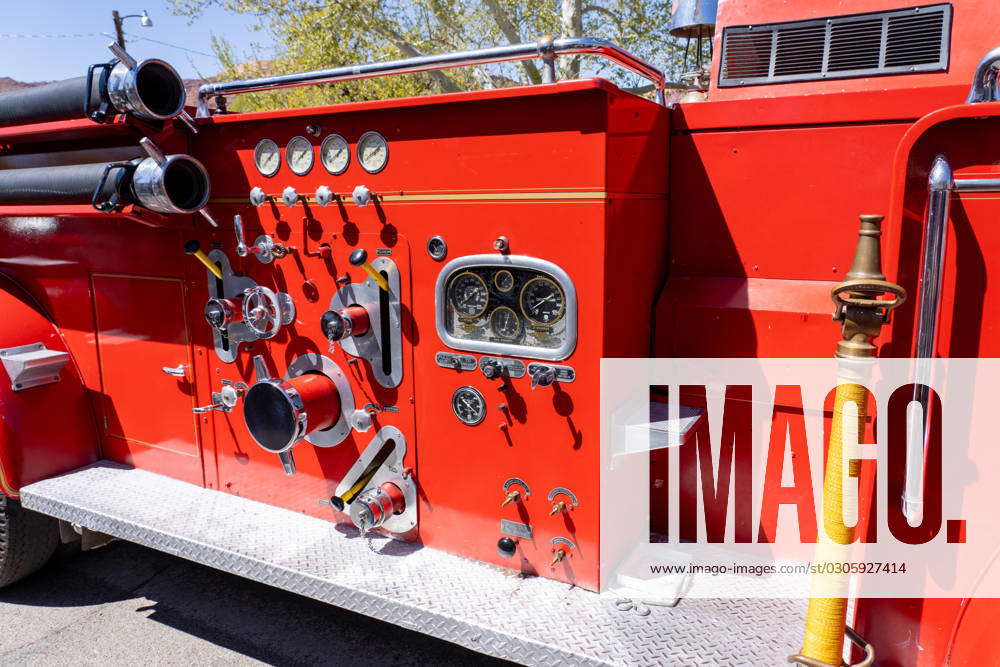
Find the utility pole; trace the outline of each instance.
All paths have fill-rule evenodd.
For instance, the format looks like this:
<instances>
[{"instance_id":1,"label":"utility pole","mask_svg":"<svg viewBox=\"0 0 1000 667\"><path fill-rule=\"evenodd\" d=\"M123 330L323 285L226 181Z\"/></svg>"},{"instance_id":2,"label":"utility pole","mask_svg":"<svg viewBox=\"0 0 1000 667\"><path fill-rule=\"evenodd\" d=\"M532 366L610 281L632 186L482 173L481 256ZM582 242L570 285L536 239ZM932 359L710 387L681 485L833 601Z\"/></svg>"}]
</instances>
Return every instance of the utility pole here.
<instances>
[{"instance_id":1,"label":"utility pole","mask_svg":"<svg viewBox=\"0 0 1000 667\"><path fill-rule=\"evenodd\" d=\"M123 22L118 10L114 10L112 12L115 29L117 43L123 50L125 47L125 42L122 24Z\"/></svg>"}]
</instances>

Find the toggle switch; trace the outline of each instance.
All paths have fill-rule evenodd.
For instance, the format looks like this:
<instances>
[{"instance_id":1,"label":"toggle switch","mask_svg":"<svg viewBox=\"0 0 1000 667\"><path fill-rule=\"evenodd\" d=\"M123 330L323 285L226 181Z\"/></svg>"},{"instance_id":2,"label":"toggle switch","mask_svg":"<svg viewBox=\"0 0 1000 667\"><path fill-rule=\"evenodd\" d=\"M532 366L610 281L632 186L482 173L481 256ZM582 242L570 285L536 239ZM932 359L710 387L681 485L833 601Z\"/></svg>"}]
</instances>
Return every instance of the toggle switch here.
<instances>
[{"instance_id":1,"label":"toggle switch","mask_svg":"<svg viewBox=\"0 0 1000 667\"><path fill-rule=\"evenodd\" d=\"M199 261L217 278L221 280L223 277L221 270L200 248L200 243L196 240L190 240L185 243L184 248L185 254L192 255Z\"/></svg>"},{"instance_id":2,"label":"toggle switch","mask_svg":"<svg viewBox=\"0 0 1000 667\"><path fill-rule=\"evenodd\" d=\"M389 286L386 278L379 273L368 261L368 255L366 250L360 248L353 251L349 257L349 264L362 268L383 291L389 292Z\"/></svg>"},{"instance_id":3,"label":"toggle switch","mask_svg":"<svg viewBox=\"0 0 1000 667\"><path fill-rule=\"evenodd\" d=\"M516 490L508 492L503 503L501 503L500 507L506 506L519 500L520 496L520 491Z\"/></svg>"}]
</instances>

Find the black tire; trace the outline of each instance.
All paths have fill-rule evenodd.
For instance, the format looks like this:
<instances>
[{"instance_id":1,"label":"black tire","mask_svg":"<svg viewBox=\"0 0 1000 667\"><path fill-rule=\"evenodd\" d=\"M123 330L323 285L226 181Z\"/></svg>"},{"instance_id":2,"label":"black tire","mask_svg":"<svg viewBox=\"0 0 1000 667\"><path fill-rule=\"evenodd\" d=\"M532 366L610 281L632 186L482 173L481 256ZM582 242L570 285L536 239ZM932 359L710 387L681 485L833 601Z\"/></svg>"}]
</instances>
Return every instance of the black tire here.
<instances>
[{"instance_id":1,"label":"black tire","mask_svg":"<svg viewBox=\"0 0 1000 667\"><path fill-rule=\"evenodd\" d=\"M9 585L33 573L45 565L56 551L60 543L57 519L24 509L17 500L0 493L0 587Z\"/></svg>"}]
</instances>

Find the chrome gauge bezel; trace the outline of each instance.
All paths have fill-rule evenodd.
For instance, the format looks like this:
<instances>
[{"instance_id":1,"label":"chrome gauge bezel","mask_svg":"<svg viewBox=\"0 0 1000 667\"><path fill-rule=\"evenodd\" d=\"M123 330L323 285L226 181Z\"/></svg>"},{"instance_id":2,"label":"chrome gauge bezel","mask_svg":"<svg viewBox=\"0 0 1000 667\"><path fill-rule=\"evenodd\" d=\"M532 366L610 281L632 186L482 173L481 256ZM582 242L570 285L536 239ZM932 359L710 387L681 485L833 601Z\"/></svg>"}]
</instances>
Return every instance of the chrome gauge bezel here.
<instances>
[{"instance_id":1,"label":"chrome gauge bezel","mask_svg":"<svg viewBox=\"0 0 1000 667\"><path fill-rule=\"evenodd\" d=\"M268 138L264 138L259 141L254 148L253 159L255 169L263 176L270 178L277 174L280 169L282 161L280 148L274 140ZM263 168L260 163L260 154L266 148L272 149L277 158L277 162L273 170L268 171Z\"/></svg>"},{"instance_id":2,"label":"chrome gauge bezel","mask_svg":"<svg viewBox=\"0 0 1000 667\"><path fill-rule=\"evenodd\" d=\"M301 176L308 174L312 169L315 163L315 152L312 142L306 137L300 135L294 137L287 142L285 149L285 161L291 171L295 174ZM309 161L308 166L301 170L296 169L290 156L290 152L294 143L303 143L308 149Z\"/></svg>"},{"instance_id":3,"label":"chrome gauge bezel","mask_svg":"<svg viewBox=\"0 0 1000 667\"><path fill-rule=\"evenodd\" d=\"M334 133L324 138L320 146L320 161L324 169L329 173L333 175L339 175L344 173L349 167L351 160L351 152L350 145L342 135ZM331 169L325 158L325 152L329 145L337 141L342 142L344 148L346 152L347 158L342 169L337 170Z\"/></svg>"},{"instance_id":4,"label":"chrome gauge bezel","mask_svg":"<svg viewBox=\"0 0 1000 667\"><path fill-rule=\"evenodd\" d=\"M487 407L485 399L481 392L474 387L467 385L456 388L452 395L451 404L454 416L462 423L469 426L475 426L481 423L486 419ZM476 420L470 421L462 417L456 407L456 401L460 394L471 396L476 402L478 406L478 416Z\"/></svg>"},{"instance_id":5,"label":"chrome gauge bezel","mask_svg":"<svg viewBox=\"0 0 1000 667\"><path fill-rule=\"evenodd\" d=\"M569 357L576 347L578 334L578 307L575 286L567 273L554 263L534 257L518 255L502 255L494 253L457 257L443 266L437 277L435 288L435 322L438 335L441 341L452 349L491 354L555 361L563 360ZM456 277L462 270L476 267L495 269L525 269L544 274L562 288L564 299L564 313L562 318L565 322L564 339L559 347L543 347L491 340L476 340L456 337L447 330L447 296L446 291L452 277Z\"/></svg>"},{"instance_id":6,"label":"chrome gauge bezel","mask_svg":"<svg viewBox=\"0 0 1000 667\"><path fill-rule=\"evenodd\" d=\"M389 159L389 146L388 142L384 136L378 132L374 131L368 131L361 135L358 140L356 146L356 155L358 163L367 173L376 174L384 170L388 163ZM376 138L381 141L385 149L385 155L380 165L376 168L370 168L364 160L362 151L366 142L372 138Z\"/></svg>"}]
</instances>

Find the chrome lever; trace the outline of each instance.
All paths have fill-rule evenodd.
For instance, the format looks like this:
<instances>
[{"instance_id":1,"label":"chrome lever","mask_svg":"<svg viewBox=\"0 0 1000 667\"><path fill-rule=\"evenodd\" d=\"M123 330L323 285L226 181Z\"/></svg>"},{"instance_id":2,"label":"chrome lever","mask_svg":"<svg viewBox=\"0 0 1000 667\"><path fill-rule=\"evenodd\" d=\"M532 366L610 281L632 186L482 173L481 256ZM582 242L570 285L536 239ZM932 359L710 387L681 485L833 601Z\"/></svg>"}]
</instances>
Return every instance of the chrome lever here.
<instances>
[{"instance_id":1,"label":"chrome lever","mask_svg":"<svg viewBox=\"0 0 1000 667\"><path fill-rule=\"evenodd\" d=\"M246 245L241 215L234 215L234 225L237 243L236 252L239 257L246 257L248 253L248 249Z\"/></svg>"},{"instance_id":2,"label":"chrome lever","mask_svg":"<svg viewBox=\"0 0 1000 667\"><path fill-rule=\"evenodd\" d=\"M217 403L210 405L204 406L192 409L192 412L196 414L201 414L210 412L214 410L220 409L225 406L221 403Z\"/></svg>"},{"instance_id":3,"label":"chrome lever","mask_svg":"<svg viewBox=\"0 0 1000 667\"><path fill-rule=\"evenodd\" d=\"M182 378L186 376L186 366L182 364L175 367L168 367L164 366L161 370L166 374L176 377Z\"/></svg>"}]
</instances>

